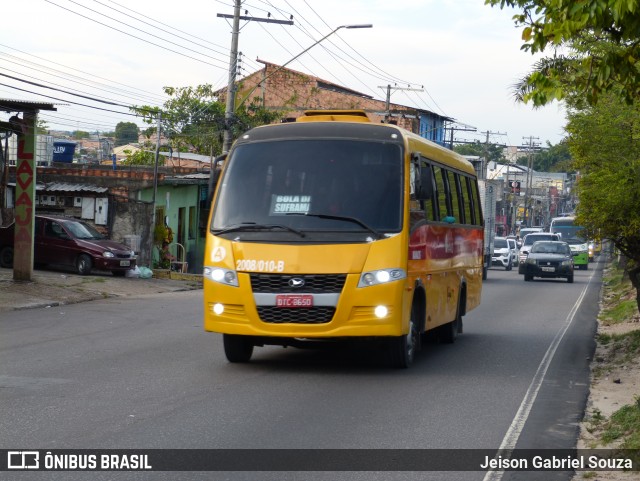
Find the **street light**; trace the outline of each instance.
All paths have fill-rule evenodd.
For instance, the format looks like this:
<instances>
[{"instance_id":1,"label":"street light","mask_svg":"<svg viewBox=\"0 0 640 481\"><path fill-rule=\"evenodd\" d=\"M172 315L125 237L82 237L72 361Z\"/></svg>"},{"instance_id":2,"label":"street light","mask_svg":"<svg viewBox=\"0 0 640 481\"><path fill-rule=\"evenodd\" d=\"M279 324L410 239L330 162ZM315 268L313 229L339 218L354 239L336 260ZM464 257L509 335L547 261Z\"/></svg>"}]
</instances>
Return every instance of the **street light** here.
<instances>
[{"instance_id":1,"label":"street light","mask_svg":"<svg viewBox=\"0 0 640 481\"><path fill-rule=\"evenodd\" d=\"M326 35L280 66L267 75L254 86L249 92L237 105L233 111L237 110L251 95L254 91L270 77L281 70L289 64L332 35L342 28L349 29L372 28L373 24L352 24L350 25L343 25L339 26ZM229 135L224 138L223 152L228 152L231 146L231 136L229 131ZM229 90L226 95L230 96L234 94ZM227 129L229 129L230 125L226 125Z\"/></svg>"}]
</instances>

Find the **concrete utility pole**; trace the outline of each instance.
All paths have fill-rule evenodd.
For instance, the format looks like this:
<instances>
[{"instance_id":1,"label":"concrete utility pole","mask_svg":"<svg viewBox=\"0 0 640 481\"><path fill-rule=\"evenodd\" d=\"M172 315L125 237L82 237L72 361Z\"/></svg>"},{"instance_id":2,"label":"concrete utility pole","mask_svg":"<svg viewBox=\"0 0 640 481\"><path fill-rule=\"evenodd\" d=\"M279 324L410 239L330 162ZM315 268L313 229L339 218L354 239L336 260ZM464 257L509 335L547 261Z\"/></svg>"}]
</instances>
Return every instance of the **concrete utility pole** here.
<instances>
[{"instance_id":1,"label":"concrete utility pole","mask_svg":"<svg viewBox=\"0 0 640 481\"><path fill-rule=\"evenodd\" d=\"M232 137L231 128L233 123L235 107L235 80L237 73L238 55L239 33L240 28L239 25L240 20L253 21L293 25L293 21L277 20L269 18L259 18L247 16L241 16L240 12L242 0L235 0L234 5L234 12L233 16L222 14L217 14L218 17L225 18L232 18L232 37L230 55L229 73L227 91L225 118L225 124L223 142L223 153L229 152L232 142Z\"/></svg>"},{"instance_id":2,"label":"concrete utility pole","mask_svg":"<svg viewBox=\"0 0 640 481\"><path fill-rule=\"evenodd\" d=\"M527 173L526 186L524 208L524 215L523 222L524 226L528 226L528 213L530 200L531 196L532 182L532 168L533 154L534 148L540 144L533 141L540 139L537 137L530 136L528 137L523 137L523 139L528 140L528 145L526 146L528 151L528 156Z\"/></svg>"},{"instance_id":3,"label":"concrete utility pole","mask_svg":"<svg viewBox=\"0 0 640 481\"><path fill-rule=\"evenodd\" d=\"M388 84L387 86L378 86L378 88L386 88L387 93L386 94L386 99L385 114L384 123L389 123L391 115L390 110L390 104L391 90L398 91L409 91L424 92L423 88L418 89L414 88L408 88L410 87L405 88L396 86L397 85L392 86Z\"/></svg>"},{"instance_id":4,"label":"concrete utility pole","mask_svg":"<svg viewBox=\"0 0 640 481\"><path fill-rule=\"evenodd\" d=\"M489 136L492 135L508 135L505 133L495 132L489 131L485 131L487 132L479 132L482 134L486 134L486 137L484 149L484 156L482 166L483 164L483 177L486 178L486 171L488 160L488 154Z\"/></svg>"},{"instance_id":5,"label":"concrete utility pole","mask_svg":"<svg viewBox=\"0 0 640 481\"><path fill-rule=\"evenodd\" d=\"M153 185L152 200L152 208L149 241L149 266L152 267L153 261L153 249L155 242L156 214L156 205L158 185L158 174L159 158L161 130L161 112L158 112L157 117L157 136L154 160ZM164 219L162 222L164 226Z\"/></svg>"}]
</instances>

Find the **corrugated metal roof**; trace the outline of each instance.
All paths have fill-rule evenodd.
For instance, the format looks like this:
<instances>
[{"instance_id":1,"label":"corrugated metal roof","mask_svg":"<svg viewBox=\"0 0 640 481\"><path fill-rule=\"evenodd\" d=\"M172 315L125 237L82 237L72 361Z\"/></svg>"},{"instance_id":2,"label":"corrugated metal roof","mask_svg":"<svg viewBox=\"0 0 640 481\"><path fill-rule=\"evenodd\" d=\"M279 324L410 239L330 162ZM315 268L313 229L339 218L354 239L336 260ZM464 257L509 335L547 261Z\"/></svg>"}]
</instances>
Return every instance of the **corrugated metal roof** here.
<instances>
[{"instance_id":1,"label":"corrugated metal roof","mask_svg":"<svg viewBox=\"0 0 640 481\"><path fill-rule=\"evenodd\" d=\"M55 183L45 184L42 189L39 189L40 183L37 187L37 190L45 190L48 192L88 192L103 193L108 192L109 189L106 187L100 187L95 185L85 184L56 183Z\"/></svg>"},{"instance_id":2,"label":"corrugated metal roof","mask_svg":"<svg viewBox=\"0 0 640 481\"><path fill-rule=\"evenodd\" d=\"M86 192L103 193L108 192L109 189L105 187L100 187L95 185L81 184L57 183L46 184L38 183L36 185L36 191L41 192ZM11 182L6 185L13 188L17 187L15 182Z\"/></svg>"},{"instance_id":3,"label":"corrugated metal roof","mask_svg":"<svg viewBox=\"0 0 640 481\"><path fill-rule=\"evenodd\" d=\"M55 105L69 105L67 104L54 104L50 102L27 100L10 99L0 98L0 111L10 112L14 112L38 110L50 110L57 111Z\"/></svg>"}]
</instances>

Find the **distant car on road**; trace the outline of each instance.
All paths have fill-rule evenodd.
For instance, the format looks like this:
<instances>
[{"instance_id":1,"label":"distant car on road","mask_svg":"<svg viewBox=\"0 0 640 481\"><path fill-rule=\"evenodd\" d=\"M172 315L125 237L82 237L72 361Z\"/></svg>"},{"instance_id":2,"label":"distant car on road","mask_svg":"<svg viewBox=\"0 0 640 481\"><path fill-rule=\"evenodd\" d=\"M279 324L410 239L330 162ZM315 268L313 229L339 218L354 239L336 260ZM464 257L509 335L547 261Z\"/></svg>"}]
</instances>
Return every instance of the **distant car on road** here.
<instances>
[{"instance_id":1,"label":"distant car on road","mask_svg":"<svg viewBox=\"0 0 640 481\"><path fill-rule=\"evenodd\" d=\"M514 252L510 246L507 238L503 237L494 237L494 247L492 257L492 265L496 265L501 266L505 268L505 270L511 270L513 266L513 258Z\"/></svg>"},{"instance_id":2,"label":"distant car on road","mask_svg":"<svg viewBox=\"0 0 640 481\"><path fill-rule=\"evenodd\" d=\"M550 278L557 278L561 277L566 278L568 283L574 283L574 264L573 257L570 246L566 242L560 241L538 241L533 244L524 263L523 273L525 281L532 281L535 277Z\"/></svg>"},{"instance_id":3,"label":"distant car on road","mask_svg":"<svg viewBox=\"0 0 640 481\"><path fill-rule=\"evenodd\" d=\"M519 274L524 274L524 270L523 266L529 252L533 244L537 241L559 241L561 237L557 234L555 234L540 232L535 232L528 234L524 237L522 246L520 247L519 256L519 266L518 270Z\"/></svg>"},{"instance_id":4,"label":"distant car on road","mask_svg":"<svg viewBox=\"0 0 640 481\"><path fill-rule=\"evenodd\" d=\"M109 271L118 276L124 276L126 272L136 267L136 255L130 248L123 244L106 238L88 223L69 217L46 215L36 215L35 219L34 240L34 264L47 264L71 267L78 273L82 275L88 274L94 269ZM9 226L0 229L0 267L13 267L14 245L14 223Z\"/></svg>"},{"instance_id":5,"label":"distant car on road","mask_svg":"<svg viewBox=\"0 0 640 481\"><path fill-rule=\"evenodd\" d=\"M544 231L545 230L541 227L524 227L520 229L519 234L521 239L524 239L528 234L535 233L539 233Z\"/></svg>"},{"instance_id":6,"label":"distant car on road","mask_svg":"<svg viewBox=\"0 0 640 481\"><path fill-rule=\"evenodd\" d=\"M511 237L507 236L507 241L512 252L512 265L518 265L519 261L518 254L519 250L519 246L517 245L517 241L515 237Z\"/></svg>"}]
</instances>

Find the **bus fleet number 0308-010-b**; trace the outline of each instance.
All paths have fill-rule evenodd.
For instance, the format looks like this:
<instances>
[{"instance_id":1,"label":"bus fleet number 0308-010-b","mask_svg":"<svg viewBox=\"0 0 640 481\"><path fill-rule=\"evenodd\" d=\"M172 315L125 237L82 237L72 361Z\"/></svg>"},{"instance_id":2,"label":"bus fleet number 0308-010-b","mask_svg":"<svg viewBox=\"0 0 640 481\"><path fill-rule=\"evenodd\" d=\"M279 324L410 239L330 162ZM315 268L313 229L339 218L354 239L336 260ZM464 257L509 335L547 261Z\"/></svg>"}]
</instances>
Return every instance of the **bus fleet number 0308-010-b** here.
<instances>
[{"instance_id":1,"label":"bus fleet number 0308-010-b","mask_svg":"<svg viewBox=\"0 0 640 481\"><path fill-rule=\"evenodd\" d=\"M236 270L239 271L270 272L283 272L285 267L285 262L281 260L277 261L273 260L264 260L246 259L241 260L236 260Z\"/></svg>"}]
</instances>

